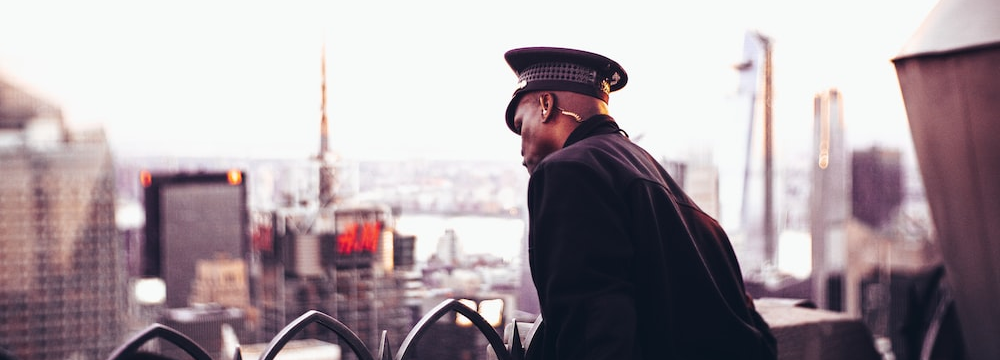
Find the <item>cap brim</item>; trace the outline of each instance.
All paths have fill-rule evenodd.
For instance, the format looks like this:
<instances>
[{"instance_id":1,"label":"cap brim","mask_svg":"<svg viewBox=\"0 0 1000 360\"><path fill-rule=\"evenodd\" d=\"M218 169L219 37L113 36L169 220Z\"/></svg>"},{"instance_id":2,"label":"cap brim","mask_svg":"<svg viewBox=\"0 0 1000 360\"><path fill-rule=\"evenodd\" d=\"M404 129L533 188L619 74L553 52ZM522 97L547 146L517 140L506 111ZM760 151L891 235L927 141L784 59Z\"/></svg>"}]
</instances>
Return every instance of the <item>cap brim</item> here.
<instances>
[{"instance_id":1,"label":"cap brim","mask_svg":"<svg viewBox=\"0 0 1000 360\"><path fill-rule=\"evenodd\" d=\"M506 122L509 129L516 134L520 135L520 132L515 128L514 121L514 117L516 113L516 110L520 101L520 98L523 92L517 92L512 98L508 104L506 111Z\"/></svg>"}]
</instances>

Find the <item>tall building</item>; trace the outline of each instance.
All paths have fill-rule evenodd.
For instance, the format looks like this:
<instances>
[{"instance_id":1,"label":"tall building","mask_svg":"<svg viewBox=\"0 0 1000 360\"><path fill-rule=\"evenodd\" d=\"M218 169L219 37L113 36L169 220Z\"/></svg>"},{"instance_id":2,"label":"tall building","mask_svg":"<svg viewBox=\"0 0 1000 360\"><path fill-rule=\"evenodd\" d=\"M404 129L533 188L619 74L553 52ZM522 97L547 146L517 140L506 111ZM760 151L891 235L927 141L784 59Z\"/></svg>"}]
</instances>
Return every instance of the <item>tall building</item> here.
<instances>
[{"instance_id":1,"label":"tall building","mask_svg":"<svg viewBox=\"0 0 1000 360\"><path fill-rule=\"evenodd\" d=\"M110 149L102 133L89 134L69 132L58 109L0 80L0 227L0 346L20 359L103 359L123 340L127 312L124 249L116 233L114 175Z\"/></svg>"},{"instance_id":2,"label":"tall building","mask_svg":"<svg viewBox=\"0 0 1000 360\"><path fill-rule=\"evenodd\" d=\"M661 162L673 179L680 184L689 197L706 213L714 218L718 219L720 215L720 185L719 172L716 166L710 163L706 156L683 161L662 160Z\"/></svg>"},{"instance_id":3,"label":"tall building","mask_svg":"<svg viewBox=\"0 0 1000 360\"><path fill-rule=\"evenodd\" d=\"M233 169L229 171L164 173L140 172L146 216L142 262L143 276L162 279L165 289L164 308L156 321L181 331L205 348L215 358L221 357L222 327L226 325L245 338L257 338L256 328L251 320L256 312L250 301L250 280L248 268L250 235L245 173L241 170Z\"/></svg>"},{"instance_id":4,"label":"tall building","mask_svg":"<svg viewBox=\"0 0 1000 360\"><path fill-rule=\"evenodd\" d=\"M744 60L736 67L740 75L739 93L745 100L747 117L734 125L733 137L734 144L745 144L746 147L720 156L720 160L730 164L719 177L720 221L730 235L745 278L759 278L768 276L774 267L777 251L777 228L775 219L774 168L772 118L772 43L769 37L757 32L746 32L744 44Z\"/></svg>"},{"instance_id":5,"label":"tall building","mask_svg":"<svg viewBox=\"0 0 1000 360\"><path fill-rule=\"evenodd\" d=\"M321 74L322 78L321 87L321 126L320 130L321 136L320 150L316 158L319 162L319 201L322 207L335 202L335 190L337 178L333 161L333 155L330 151L329 146L329 127L327 114L326 79L326 54L324 45L321 62Z\"/></svg>"},{"instance_id":6,"label":"tall building","mask_svg":"<svg viewBox=\"0 0 1000 360\"><path fill-rule=\"evenodd\" d=\"M192 306L192 290L197 283L196 274L199 261L218 259L229 259L244 261L248 252L248 212L246 204L246 189L243 172L238 169L225 172L174 173L154 174L143 172L140 179L144 189L144 199L146 218L145 228L146 242L143 251L143 275L162 278L166 287L166 306L171 309Z\"/></svg>"},{"instance_id":7,"label":"tall building","mask_svg":"<svg viewBox=\"0 0 1000 360\"><path fill-rule=\"evenodd\" d=\"M820 308L836 310L845 310L845 291L843 276L846 269L847 247L847 227L850 216L850 197L848 184L851 168L845 137L843 113L843 97L837 90L831 89L814 96L814 166L812 172L812 180L810 232L812 237L812 273L814 293L814 300ZM852 295L854 290L847 289Z\"/></svg>"},{"instance_id":8,"label":"tall building","mask_svg":"<svg viewBox=\"0 0 1000 360\"><path fill-rule=\"evenodd\" d=\"M888 223L903 200L903 174L901 154L899 150L876 148L872 148L865 151L855 151L852 158L851 205L851 212L856 219L873 228L880 228Z\"/></svg>"},{"instance_id":9,"label":"tall building","mask_svg":"<svg viewBox=\"0 0 1000 360\"><path fill-rule=\"evenodd\" d=\"M446 229L444 234L438 239L437 248L435 255L440 262L445 266L455 267L457 265L464 259L465 255L461 241L453 229Z\"/></svg>"}]
</instances>

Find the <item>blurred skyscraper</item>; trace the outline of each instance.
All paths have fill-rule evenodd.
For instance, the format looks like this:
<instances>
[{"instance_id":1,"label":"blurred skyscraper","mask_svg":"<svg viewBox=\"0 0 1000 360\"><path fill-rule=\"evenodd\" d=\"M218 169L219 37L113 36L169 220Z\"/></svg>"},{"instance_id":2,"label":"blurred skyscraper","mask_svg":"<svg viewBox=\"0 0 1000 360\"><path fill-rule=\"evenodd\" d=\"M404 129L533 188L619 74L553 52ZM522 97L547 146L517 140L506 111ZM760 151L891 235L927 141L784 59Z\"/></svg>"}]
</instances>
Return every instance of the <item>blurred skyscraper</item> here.
<instances>
[{"instance_id":1,"label":"blurred skyscraper","mask_svg":"<svg viewBox=\"0 0 1000 360\"><path fill-rule=\"evenodd\" d=\"M723 167L728 173L720 174L720 199L726 202L721 203L719 218L732 239L745 277L757 278L773 268L776 252L776 240L774 215L773 172L771 126L771 46L769 38L757 32L750 31L745 34L743 61L735 67L740 75L739 94L745 97L747 116L735 125L731 141L746 144L745 151L720 155L722 161L731 165Z\"/></svg>"},{"instance_id":2,"label":"blurred skyscraper","mask_svg":"<svg viewBox=\"0 0 1000 360\"><path fill-rule=\"evenodd\" d=\"M123 247L116 235L114 178L111 154L103 133L73 133L66 128L59 109L0 80L0 226L0 346L21 359L103 359L122 341L126 317L126 285Z\"/></svg>"},{"instance_id":3,"label":"blurred skyscraper","mask_svg":"<svg viewBox=\"0 0 1000 360\"><path fill-rule=\"evenodd\" d=\"M183 332L204 348L215 358L221 357L222 326L229 326L237 336L257 339L252 316L257 313L250 300L250 280L247 267L249 256L249 218L244 170L231 169L227 171L187 173L154 173L143 171L138 179L144 188L145 222L145 240L142 247L142 275L147 279L161 279L163 283L163 310L154 320ZM165 355L174 356L167 349L163 349Z\"/></svg>"},{"instance_id":4,"label":"blurred skyscraper","mask_svg":"<svg viewBox=\"0 0 1000 360\"><path fill-rule=\"evenodd\" d=\"M814 98L814 164L812 178L810 233L812 237L812 258L814 301L823 309L844 310L844 286L842 285L847 251L847 224L850 214L850 196L848 187L851 165L845 140L842 96L837 90L832 89L819 93Z\"/></svg>"}]
</instances>

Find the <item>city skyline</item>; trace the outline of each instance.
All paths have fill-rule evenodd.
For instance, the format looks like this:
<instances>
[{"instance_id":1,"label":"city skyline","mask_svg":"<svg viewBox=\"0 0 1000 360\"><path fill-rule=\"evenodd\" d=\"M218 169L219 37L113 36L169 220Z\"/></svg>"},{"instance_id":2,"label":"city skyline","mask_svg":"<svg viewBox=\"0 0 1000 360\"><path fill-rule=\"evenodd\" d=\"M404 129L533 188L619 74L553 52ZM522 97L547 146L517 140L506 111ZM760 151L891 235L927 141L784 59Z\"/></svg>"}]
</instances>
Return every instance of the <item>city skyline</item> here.
<instances>
[{"instance_id":1,"label":"city skyline","mask_svg":"<svg viewBox=\"0 0 1000 360\"><path fill-rule=\"evenodd\" d=\"M204 75L193 74L178 82L190 85L192 94L185 93L181 90L182 95L175 94L176 98L168 96L159 98L157 101L165 99L168 101L172 100L178 104L177 109L181 111L173 114L165 111L163 115L167 122L160 123L144 116L150 114L149 108L150 104L158 104L158 102L145 102L139 101L138 105L130 102L130 100L152 98L156 98L155 94L146 92L137 88L132 91L139 97L131 98L127 96L123 97L119 94L116 102L96 103L95 108L105 109L103 111L114 108L111 104L121 104L127 107L143 108L143 111L137 112L144 121L136 125L144 128L145 132L155 134L158 136L147 137L137 136L134 138L129 138L132 143L137 144L142 144L148 146L151 154L143 154L142 152L132 153L121 150L126 148L122 148L121 137L119 130L111 125L99 122L97 124L104 126L108 126L108 130L111 140L112 147L118 146L119 157L124 152L126 156L153 155L153 156L160 155L160 156L167 155L166 157L188 155L193 154L205 156L233 156L233 154L227 154L228 151L234 151L243 157L252 156L260 156L260 154L275 156L275 154L267 152L268 148L266 146L262 146L263 151L259 153L246 152L245 148L254 148L258 145L265 145L281 142L277 138L283 135L280 130L288 130L283 128L272 128L273 131L269 134L276 139L270 139L267 135L263 137L255 135L255 131L260 130L258 125L263 117L251 119L247 118L246 121L234 123L218 123L211 121L210 117L202 117L202 109L207 114L220 114L225 112L225 110L233 110L235 114L231 114L233 118L239 118L240 114L252 113L254 109L265 108L270 109L274 114L278 114L284 116L285 112L297 108L286 103L277 102L274 104L265 104L260 106L256 103L244 104L249 110L241 108L238 109L233 107L227 108L223 106L219 107L213 107L217 99L214 97L225 92L212 92L215 91L222 91L223 87L208 86L208 83L202 84L200 80L205 79ZM448 124L446 119L439 123L430 123L438 125L431 126L425 123L427 119L421 115L411 115L405 111L406 107L402 106L385 106L385 104L375 104L380 106L373 107L369 104L369 108L380 114L390 113L396 111L410 119L413 121L408 122L385 122L378 126L378 120L374 120L367 125L375 126L375 135L369 136L363 136L347 137L340 139L345 141L339 142L334 138L335 149L342 154L350 158L364 158L368 156L356 156L358 155L358 149L367 149L371 152L369 156L377 158L400 156L395 153L402 153L404 157L443 156L455 156L451 153L461 152L463 156L474 157L486 157L491 158L495 156L511 163L515 163L516 154L511 154L512 150L516 149L516 137L501 129L495 132L496 136L491 132L481 129L464 128L474 132L477 136L455 136L454 131L423 131L424 128L436 130L444 127L440 124ZM656 113L656 119L673 119L678 114L683 114L685 109L689 109L715 105L720 105L705 111L708 113L720 115L719 118L712 119L712 121L707 120L703 123L697 125L703 128L711 130L718 129L724 129L717 131L691 132L698 127L686 128L678 134L670 133L674 136L679 137L689 137L690 143L697 145L699 141L706 143L702 147L714 148L713 146L718 143L714 135L718 135L720 131L727 131L725 127L720 127L721 119L739 121L746 120L739 116L727 116L739 112L737 106L722 106L722 105L739 102L734 99L738 96L735 92L736 85L736 81L732 81L733 87L731 92L721 95L715 92L716 88L709 85L709 82L694 81L681 84L693 84L698 85L687 88L679 87L678 89L690 90L690 98L699 100L693 100L688 104L683 104L680 109L671 109L662 113ZM317 128L319 109L313 109L317 115L311 119L301 121L303 124L312 124L308 126L303 126L303 129L309 129L300 136L296 136L284 141L291 141L297 139L299 144L303 150L302 154L287 155L291 158L296 159L308 164L310 170L315 163L315 160L304 160L307 159L312 159L311 155L315 153L315 150L318 146L306 146L310 143L318 139L318 133ZM670 150L663 150L666 148L675 149L684 149L680 144L668 146L664 146L664 143L671 143L671 141L666 141L661 133L657 132L671 127L664 127L658 128L654 131L643 131L642 123L635 123L638 127L629 129L638 129L639 131L631 130L635 140L645 145L651 145L651 150L655 155L666 156L665 154L676 154L676 152L670 152ZM431 95L430 99L439 100L444 99L447 101L441 102L434 102L434 104L445 104L441 106L453 103L458 105L467 104L474 105L471 99L482 100L474 96L469 98L461 97L448 98L447 95L454 95L454 93L441 93L428 87L425 91ZM443 115L439 118L448 119L444 114L458 113L473 117L482 117L491 112L490 110L478 111L473 111L478 109L456 106L447 110L447 111L435 109L427 112L432 116ZM679 90L672 88L664 88L660 94L667 94L662 101L657 102L653 105L662 105L664 109L669 109L676 101L680 101ZM70 106L66 107L67 118L72 125L81 125L81 121L86 122L75 115L80 113L72 104L79 104L80 97L74 96L65 97L64 99L74 99L69 102ZM37 87L29 86L30 93L39 95L47 101L51 101L57 107L61 109L66 102L59 99L54 99L46 94L37 92ZM507 139L513 139L514 147L510 148L502 147L490 147L492 139L498 139L503 135ZM505 230L503 236L505 238L513 238L522 232L517 230L524 225L518 224L514 224L517 226L504 227ZM790 133L798 135L793 136L789 136L788 128L783 128L785 132L781 133L786 139L793 138L807 142L810 137L809 132L799 133ZM377 97L385 94L375 91L366 93L362 91L360 92L351 92L345 93L352 99L360 97L374 96ZM269 93L262 95L264 97L284 94L277 88L267 88L272 84L267 82L261 82L259 88L268 89ZM384 132L403 132L409 136L398 138L394 138L390 139L388 135L384 137L376 136L380 130ZM49 204L48 199L40 192L36 190L34 198L25 198L34 201L35 204ZM630 104L634 105L640 102L638 97L632 97L623 93L626 96L620 99L612 100L613 104L618 104L617 100L625 100L626 107ZM93 90L97 97L89 99L100 98L104 96L113 96L107 94L116 94L112 91L106 92L104 88ZM428 231L426 236L422 231L420 235L413 231L408 234L415 235L422 239L427 240L433 239L433 232ZM495 155L491 153L487 155L475 149L490 148L493 150L497 150L497 154L503 153L503 155ZM304 104L308 102L304 100L309 96L288 94L289 98L293 97L297 100L303 100L298 104ZM15 154L27 154L26 149L30 149L39 150L31 146L22 148L12 146L11 149L20 149L21 152L14 151ZM907 151L908 144L904 143L900 144L890 143L891 144L879 143L880 144L890 145L890 147L900 147L903 151ZM482 167L466 166L466 170L476 171L478 176L484 172ZM43 143L39 144L38 143L32 144L44 149L47 144L50 150L55 147L51 147L52 143L44 142L52 139L43 139ZM705 60L700 57L695 59L685 59L681 60L681 64L692 64L693 62ZM885 84L872 78L872 91ZM43 239L50 234L49 230L38 230L39 234L38 236ZM451 138L439 138L431 137L429 133L442 133ZM863 137L852 139L855 146L864 145L863 141L857 139L863 139ZM106 68L98 68L94 73L98 73L112 74ZM425 148L413 147L413 143L419 143L421 142L428 143ZM459 236L464 237L469 234L469 238L479 237L479 234L474 235L465 232L461 232ZM0 75L7 76L2 73L4 69L2 62L4 57L0 55ZM220 152L213 150L217 146L233 149ZM697 70L691 70L694 74L692 78L698 78L706 73L698 73ZM40 118L33 119L42 122L53 120L42 115ZM463 141L470 141L479 141L479 143L471 145L461 145ZM459 68L458 67L449 65L440 67L451 71ZM234 73L226 73L233 76L233 80L239 79L241 81L246 80L241 76L235 76ZM626 110L624 114L634 114L639 113L639 110ZM882 126L886 126L886 122L873 125L873 129L878 129ZM15 145L16 141L20 137L8 136L7 140L14 139L11 145ZM399 93L408 92L413 92L413 89L398 89ZM106 202L104 208L107 209L112 209L112 202ZM803 121L795 124L794 128L804 125L809 121ZM358 140L358 147L352 147L349 142ZM26 132L36 131L39 129L28 126ZM163 74L161 78L153 77L153 80L159 79L161 81L167 76L171 74ZM21 85L21 78L15 77L15 84ZM6 37L0 36L1 44L6 44ZM373 115L372 118L377 119L382 119L381 116L389 116L387 115ZM109 216L103 223L107 225L112 223ZM851 97L847 90L843 91L847 96L849 104ZM66 133L65 135L72 139L76 133ZM208 89L193 89L205 84ZM779 119L779 123L787 125L790 122ZM159 140L169 145L161 148L162 144L158 145ZM772 34L762 30L763 34L773 38ZM321 298L319 297L309 297L309 302ZM878 110L869 110L868 116L873 113L878 113ZM334 116L333 126L336 126L338 117ZM803 150L802 154L807 156L812 152ZM112 184L109 171L107 185ZM193 119L188 119L182 114L187 114L195 118ZM178 129L184 130L171 135L171 132ZM457 191L446 191L450 195L455 195ZM487 251L491 253L499 252L495 248ZM511 190L504 193L516 194L516 191ZM47 216L36 216L35 219L47 218ZM273 322L279 325L283 323L281 320ZM397 59L390 59L393 65L400 62L393 62ZM134 80L138 83L144 80L140 78ZM691 123L696 123L699 118L694 118ZM785 147L785 149L795 149L795 146ZM212 61L217 61L224 62L224 59L215 59ZM112 83L123 80L119 79L109 81ZM204 146L207 144L211 145L207 151ZM84 47L92 45L94 43L89 43L80 47ZM852 112L850 106L848 106L848 115ZM333 134L341 134L335 128ZM452 80L443 75L439 78ZM157 153L155 151L164 151L168 154ZM172 118L178 121L173 123L169 122ZM810 113L812 113L811 102L809 103ZM789 109L788 105L783 105L782 108ZM801 119L808 119L811 117L802 116ZM860 297L854 296L849 297L853 299L857 299ZM239 72L243 70L242 67L234 72ZM838 89L844 89L844 86L837 86ZM485 227L480 224L476 224L476 227ZM108 29L114 28L114 25L109 25ZM701 43L700 41L695 41L690 44ZM733 74L732 79L735 80L735 73L729 73ZM358 134L367 134L364 132L355 132ZM779 145L784 146L788 145L786 142ZM520 170L519 174L523 176L524 172ZM511 77L508 70L506 77ZM104 85L102 84L89 83L92 85ZM891 133L898 135L898 130ZM464 90L464 87L458 86L460 90ZM468 93L476 93L473 91L464 91ZM872 101L877 99L866 99L866 101ZM117 109L122 111L122 115L126 109ZM124 62L119 62L118 65L126 64ZM58 77L59 72L56 72L54 76ZM380 76L391 76L382 73ZM184 120L190 120L190 123L185 123ZM44 42L34 42L38 44L44 44ZM734 71L728 67L726 71ZM0 21L5 20L0 15ZM488 96L482 96L482 98L491 98ZM779 118L782 112L777 112ZM308 284L302 283L308 289ZM588 48L597 51L601 51L598 49ZM899 141L899 138L892 137L897 141ZM837 74L825 74L831 76L833 76ZM97 137L103 138L103 136L94 135ZM400 171L396 171L395 174L400 174ZM81 69L86 66L79 65ZM409 140L417 140L414 142L409 142ZM897 259L894 254L892 259ZM815 94L815 90L809 95ZM222 100L225 100L225 96L222 96ZM704 100L707 98L716 100ZM26 138L32 138L32 136L26 136ZM685 146L691 145L685 142ZM110 161L104 164L110 165ZM38 257L44 260L46 257ZM157 56L153 53L152 58ZM147 105L144 109L142 104ZM109 34L115 32L110 30ZM420 45L416 47L423 49ZM224 105L226 101L220 102ZM280 272L273 273L280 275ZM193 64L196 60L191 60ZM892 111L883 109L882 111ZM288 117L293 117L289 113ZM343 118L343 113L339 118ZM852 121L848 119L848 124ZM509 227L511 231L506 231ZM115 283L120 285L120 281ZM283 320L287 322L287 317ZM135 22L140 20L133 19ZM904 132L907 136L908 139L908 133ZM417 238L409 237L414 240ZM198 80L196 81L187 81L189 80ZM302 94L307 93L304 90ZM653 108L647 108L646 111ZM507 178L505 175L501 178ZM349 148L350 151L344 150ZM876 335L882 334L877 332ZM307 71L303 70L303 74ZM161 125L165 127L157 127ZM457 132L461 133L461 129ZM354 138L362 138L359 140ZM302 139L310 139L307 141ZM304 70L307 67L303 66ZM178 73L173 73L174 76ZM394 96L393 99L398 99ZM181 116L176 115L181 113ZM230 118L230 115L225 116ZM901 120L897 117L896 120ZM292 313L296 312L293 309ZM217 44L215 46L222 46ZM155 83L158 81L151 81ZM719 101L720 98L724 100ZM418 102L421 100L414 100ZM231 140L236 142L229 142ZM511 197L512 199L518 197ZM104 71L99 69L105 69ZM305 149L311 147L311 149ZM290 112L295 113L295 111ZM200 142L205 141L205 143Z\"/></svg>"},{"instance_id":2,"label":"city skyline","mask_svg":"<svg viewBox=\"0 0 1000 360\"><path fill-rule=\"evenodd\" d=\"M726 144L718 134L746 120L737 92L739 74L732 66L740 61L744 33L756 30L774 41L774 114L779 151L797 153L811 135L812 95L833 87L844 93L849 142L856 147L883 145L910 151L909 130L891 61L933 6L935 1L870 3L865 1L819 2L722 2L707 4L621 4L607 11L604 21L590 21L599 3L546 3L516 2L470 5L459 2L364 4L258 4L185 2L155 5L108 0L83 4L55 1L62 11L52 12L52 4L16 3L5 0L0 23L0 76L61 107L71 127L103 127L116 156L227 156L304 158L319 150L320 54L326 46L331 148L346 159L473 158L518 161L519 139L502 125L501 114L516 80L502 58L503 51L520 46L565 46L600 52L620 62L630 74L630 85L612 96L611 111L631 136L657 156L681 157L690 151L718 150Z\"/></svg>"}]
</instances>

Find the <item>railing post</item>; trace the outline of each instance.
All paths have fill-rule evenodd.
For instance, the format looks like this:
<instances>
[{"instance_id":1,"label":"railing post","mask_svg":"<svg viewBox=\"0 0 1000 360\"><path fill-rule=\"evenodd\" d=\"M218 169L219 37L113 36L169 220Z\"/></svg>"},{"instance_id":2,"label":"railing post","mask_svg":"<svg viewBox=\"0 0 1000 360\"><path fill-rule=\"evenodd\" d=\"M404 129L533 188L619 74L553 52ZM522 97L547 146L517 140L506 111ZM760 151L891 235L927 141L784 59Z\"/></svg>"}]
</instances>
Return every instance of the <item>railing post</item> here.
<instances>
[{"instance_id":1,"label":"railing post","mask_svg":"<svg viewBox=\"0 0 1000 360\"><path fill-rule=\"evenodd\" d=\"M442 302L424 316L408 334L404 340L394 360L402 360L407 358L415 348L414 346L429 328L440 318L445 314L451 312L455 312L467 317L485 337L496 354L499 360L513 360L505 346L502 339L488 322L477 312L455 299L447 299Z\"/></svg>"},{"instance_id":2,"label":"railing post","mask_svg":"<svg viewBox=\"0 0 1000 360\"><path fill-rule=\"evenodd\" d=\"M107 359L112 360L128 359L137 354L142 346L149 341L156 338L161 338L175 345L179 348L183 350L195 360L212 360L211 356L200 346L189 337L172 328L162 324L154 323L126 342L113 351Z\"/></svg>"},{"instance_id":3,"label":"railing post","mask_svg":"<svg viewBox=\"0 0 1000 360\"><path fill-rule=\"evenodd\" d=\"M307 326L315 322L337 334L361 360L402 360L412 357L417 344L425 333L444 315L451 312L465 316L486 339L498 360L523 360L525 351L541 323L541 318L537 318L522 342L518 322L514 319L510 345L512 349L507 349L503 339L489 323L477 312L456 299L447 299L428 312L409 332L395 355L389 345L387 330L382 330L376 355L367 347L356 333L338 320L317 310L309 310L285 326L268 344L258 360L274 360L283 347ZM161 338L172 343L196 360L213 360L204 349L189 337L165 325L154 323L110 354L107 360L119 360L128 359L137 354L145 343L155 338ZM243 360L242 349L238 345L233 351L232 360Z\"/></svg>"},{"instance_id":4,"label":"railing post","mask_svg":"<svg viewBox=\"0 0 1000 360\"><path fill-rule=\"evenodd\" d=\"M342 340L346 341L351 350L358 356L360 360L374 360L372 354L357 335L344 324L324 313L314 310L309 310L298 318L287 325L273 338L262 354L260 360L273 360L278 353L284 346L288 342L306 326L314 322L323 326L337 334Z\"/></svg>"},{"instance_id":5,"label":"railing post","mask_svg":"<svg viewBox=\"0 0 1000 360\"><path fill-rule=\"evenodd\" d=\"M381 333L380 339L378 359L381 360L392 360L392 352L389 346L387 331L383 330Z\"/></svg>"}]
</instances>

